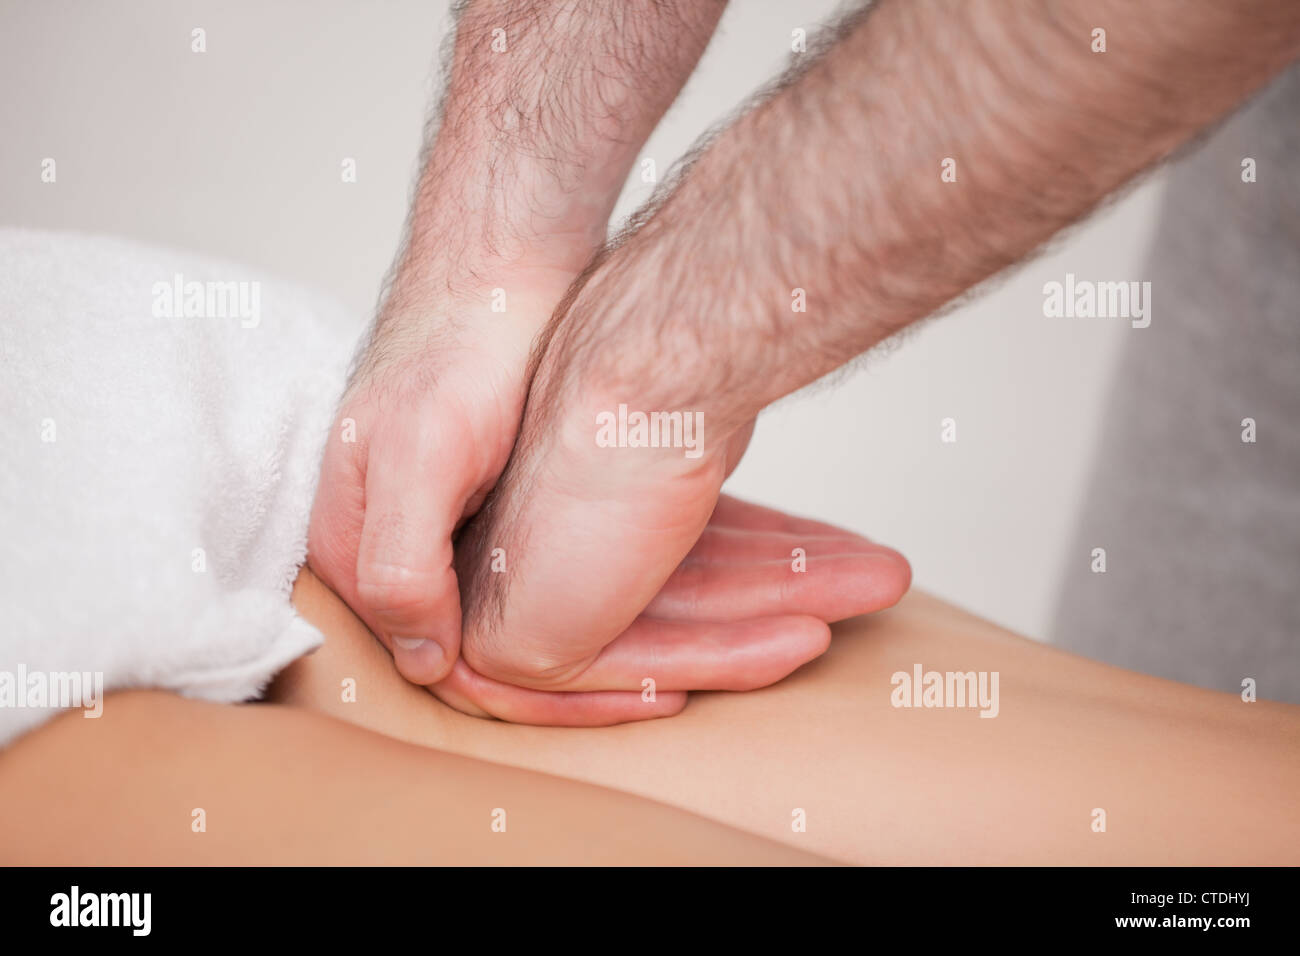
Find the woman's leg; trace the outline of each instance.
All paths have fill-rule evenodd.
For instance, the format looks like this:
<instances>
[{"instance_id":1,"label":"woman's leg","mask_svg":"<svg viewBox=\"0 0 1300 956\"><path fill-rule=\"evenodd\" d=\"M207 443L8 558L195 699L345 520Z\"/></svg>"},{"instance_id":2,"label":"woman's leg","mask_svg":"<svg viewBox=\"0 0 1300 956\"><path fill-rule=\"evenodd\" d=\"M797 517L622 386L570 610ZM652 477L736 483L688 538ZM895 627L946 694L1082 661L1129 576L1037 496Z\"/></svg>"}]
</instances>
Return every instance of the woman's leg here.
<instances>
[{"instance_id":1,"label":"woman's leg","mask_svg":"<svg viewBox=\"0 0 1300 956\"><path fill-rule=\"evenodd\" d=\"M1020 638L922 594L912 594L895 609L839 626L830 652L775 686L741 694L701 693L676 717L604 728L576 729L519 726L464 716L398 677L387 654L333 594L304 573L295 591L295 604L328 635L324 648L293 665L276 687L278 700L319 709L410 742L611 787L660 800L795 847L853 862L906 863L1295 863L1300 855L1300 708L1206 691L1102 665ZM996 716L980 717L980 707L895 707L902 690L891 678L920 671L970 673L997 677ZM356 702L344 702L343 681L355 680Z\"/></svg>"},{"instance_id":2,"label":"woman's leg","mask_svg":"<svg viewBox=\"0 0 1300 956\"><path fill-rule=\"evenodd\" d=\"M313 712L269 705L232 706L193 701L157 691L110 695L101 718L90 720L73 710L22 738L0 754L0 801L6 824L0 827L0 863L44 865L263 864L792 864L818 862L814 857L651 801L576 782L419 748Z\"/></svg>"}]
</instances>

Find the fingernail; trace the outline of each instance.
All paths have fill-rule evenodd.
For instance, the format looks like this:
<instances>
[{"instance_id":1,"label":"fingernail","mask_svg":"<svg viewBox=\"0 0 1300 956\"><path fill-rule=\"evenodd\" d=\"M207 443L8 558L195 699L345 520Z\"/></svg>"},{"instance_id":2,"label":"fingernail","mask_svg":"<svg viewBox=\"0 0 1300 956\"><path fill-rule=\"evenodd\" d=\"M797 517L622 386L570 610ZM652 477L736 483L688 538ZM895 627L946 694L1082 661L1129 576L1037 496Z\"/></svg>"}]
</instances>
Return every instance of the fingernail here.
<instances>
[{"instance_id":1,"label":"fingernail","mask_svg":"<svg viewBox=\"0 0 1300 956\"><path fill-rule=\"evenodd\" d=\"M394 635L392 639L396 645L406 650L414 650L426 643L426 639L417 637L401 637Z\"/></svg>"}]
</instances>

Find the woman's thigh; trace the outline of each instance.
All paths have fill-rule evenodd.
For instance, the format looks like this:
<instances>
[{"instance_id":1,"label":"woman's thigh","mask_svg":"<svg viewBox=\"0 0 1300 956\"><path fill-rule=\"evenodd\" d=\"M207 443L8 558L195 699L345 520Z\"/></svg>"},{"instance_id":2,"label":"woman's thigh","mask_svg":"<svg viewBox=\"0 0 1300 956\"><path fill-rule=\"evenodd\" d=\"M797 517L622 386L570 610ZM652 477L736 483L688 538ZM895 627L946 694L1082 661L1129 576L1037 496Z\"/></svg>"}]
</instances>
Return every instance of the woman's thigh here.
<instances>
[{"instance_id":1,"label":"woman's thigh","mask_svg":"<svg viewBox=\"0 0 1300 956\"><path fill-rule=\"evenodd\" d=\"M1300 708L1214 693L1098 664L1013 635L924 594L912 593L895 609L840 625L829 653L775 686L747 693L698 693L676 717L602 728L553 728L512 725L460 715L397 676L385 651L326 588L304 576L294 596L301 611L328 634L324 648L294 665L276 689L281 700L316 708L414 743L601 785L659 800L764 837L846 861L893 863L1255 863L1288 861L1300 846L1300 819L1290 798L1300 787ZM355 701L339 691L350 679Z\"/></svg>"},{"instance_id":2,"label":"woman's thigh","mask_svg":"<svg viewBox=\"0 0 1300 956\"><path fill-rule=\"evenodd\" d=\"M0 835L0 863L40 865L257 864L795 864L820 862L808 855L652 801L586 784L413 746L311 711L270 705L225 705L189 700L159 691L109 695L100 718L89 721L73 710L20 739L0 755L0 803L5 809Z\"/></svg>"}]
</instances>

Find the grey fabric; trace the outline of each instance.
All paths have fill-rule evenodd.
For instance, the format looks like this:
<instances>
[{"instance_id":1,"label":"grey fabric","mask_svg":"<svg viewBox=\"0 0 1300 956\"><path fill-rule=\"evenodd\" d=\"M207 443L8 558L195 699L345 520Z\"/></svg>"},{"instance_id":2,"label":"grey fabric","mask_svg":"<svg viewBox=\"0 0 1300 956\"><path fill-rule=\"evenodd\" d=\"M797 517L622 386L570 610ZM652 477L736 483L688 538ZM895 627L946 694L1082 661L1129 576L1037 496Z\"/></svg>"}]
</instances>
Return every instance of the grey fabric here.
<instances>
[{"instance_id":1,"label":"grey fabric","mask_svg":"<svg viewBox=\"0 0 1300 956\"><path fill-rule=\"evenodd\" d=\"M1140 671L1238 693L1245 677L1257 680L1259 697L1300 703L1300 262L1300 69L1292 68L1175 165L1143 279L1152 280L1152 326L1130 331L1108 403L1103 432L1057 610L1052 642L1073 651ZM1257 421L1257 443L1242 443L1242 418ZM1091 550L1106 548L1106 574L1091 571ZM1241 182L1244 157L1257 160L1257 182Z\"/></svg>"}]
</instances>

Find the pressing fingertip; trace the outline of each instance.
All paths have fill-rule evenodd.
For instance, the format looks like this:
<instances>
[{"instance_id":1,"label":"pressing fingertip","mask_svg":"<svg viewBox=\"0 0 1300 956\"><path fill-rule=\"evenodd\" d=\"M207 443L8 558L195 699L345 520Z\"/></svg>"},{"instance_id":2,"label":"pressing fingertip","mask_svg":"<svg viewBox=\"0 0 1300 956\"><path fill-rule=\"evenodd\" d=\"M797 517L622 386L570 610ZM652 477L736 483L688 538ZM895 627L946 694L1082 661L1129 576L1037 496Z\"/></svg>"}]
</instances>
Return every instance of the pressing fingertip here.
<instances>
[{"instance_id":1,"label":"pressing fingertip","mask_svg":"<svg viewBox=\"0 0 1300 956\"><path fill-rule=\"evenodd\" d=\"M398 671L410 682L422 685L434 684L446 677L454 661L437 641L426 638L393 634L391 638L391 648Z\"/></svg>"},{"instance_id":2,"label":"pressing fingertip","mask_svg":"<svg viewBox=\"0 0 1300 956\"><path fill-rule=\"evenodd\" d=\"M689 695L683 691L668 691L666 692L657 692L652 700L647 701L643 691L642 701L646 704L646 708L639 713L634 712L630 719L635 720L654 719L676 715L685 708Z\"/></svg>"},{"instance_id":3,"label":"pressing fingertip","mask_svg":"<svg viewBox=\"0 0 1300 956\"><path fill-rule=\"evenodd\" d=\"M893 563L893 577L883 579L886 586L882 589L880 606L872 610L882 610L897 604L910 589L912 581L912 569L910 563L904 555L892 549L884 549L887 559Z\"/></svg>"}]
</instances>

